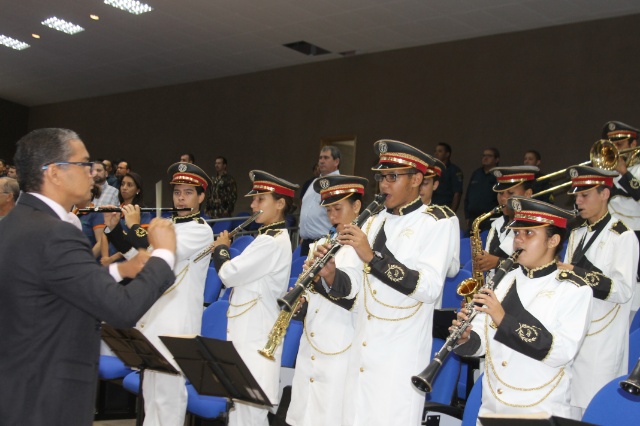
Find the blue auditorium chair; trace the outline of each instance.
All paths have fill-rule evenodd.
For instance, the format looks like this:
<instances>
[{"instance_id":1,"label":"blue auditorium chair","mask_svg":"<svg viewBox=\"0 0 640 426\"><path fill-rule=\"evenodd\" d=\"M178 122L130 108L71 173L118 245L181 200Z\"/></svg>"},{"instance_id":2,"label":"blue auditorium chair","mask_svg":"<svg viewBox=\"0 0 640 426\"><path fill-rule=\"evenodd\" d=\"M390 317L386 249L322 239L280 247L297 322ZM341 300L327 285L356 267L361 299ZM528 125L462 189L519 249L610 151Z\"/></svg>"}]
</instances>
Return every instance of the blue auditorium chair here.
<instances>
[{"instance_id":1,"label":"blue auditorium chair","mask_svg":"<svg viewBox=\"0 0 640 426\"><path fill-rule=\"evenodd\" d=\"M237 237L236 237L231 244L230 248L238 249L241 254L247 246L253 242L254 238L253 236L249 235L245 235Z\"/></svg>"},{"instance_id":2,"label":"blue auditorium chair","mask_svg":"<svg viewBox=\"0 0 640 426\"><path fill-rule=\"evenodd\" d=\"M204 296L204 305L208 306L218 300L221 290L222 282L218 275L216 270L214 266L209 266L207 274L205 281Z\"/></svg>"},{"instance_id":3,"label":"blue auditorium chair","mask_svg":"<svg viewBox=\"0 0 640 426\"><path fill-rule=\"evenodd\" d=\"M613 380L599 390L589 404L583 416L582 421L603 426L615 426L633 424L640 418L640 395L634 395L623 390L618 383L627 379L627 376L622 376Z\"/></svg>"}]
</instances>

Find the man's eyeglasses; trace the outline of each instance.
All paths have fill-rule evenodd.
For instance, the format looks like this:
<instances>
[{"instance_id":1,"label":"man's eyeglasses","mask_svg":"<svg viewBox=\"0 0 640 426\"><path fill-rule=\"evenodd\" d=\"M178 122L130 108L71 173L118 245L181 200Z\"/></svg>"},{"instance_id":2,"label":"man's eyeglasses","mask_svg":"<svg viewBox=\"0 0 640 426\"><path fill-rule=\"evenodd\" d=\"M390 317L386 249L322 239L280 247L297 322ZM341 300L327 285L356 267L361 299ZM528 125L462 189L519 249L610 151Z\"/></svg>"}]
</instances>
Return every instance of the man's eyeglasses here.
<instances>
[{"instance_id":1,"label":"man's eyeglasses","mask_svg":"<svg viewBox=\"0 0 640 426\"><path fill-rule=\"evenodd\" d=\"M398 176L409 175L413 175L417 173L415 172L411 172L413 173L393 173L384 175L380 173L378 173L374 174L374 177L377 182L381 182L384 180L390 183L393 182L397 181Z\"/></svg>"},{"instance_id":2,"label":"man's eyeglasses","mask_svg":"<svg viewBox=\"0 0 640 426\"><path fill-rule=\"evenodd\" d=\"M54 163L49 163L42 166L42 170L46 170L50 165L60 165L58 166L67 165L75 165L84 167L90 170L92 169L94 163L92 162L52 162Z\"/></svg>"}]
</instances>

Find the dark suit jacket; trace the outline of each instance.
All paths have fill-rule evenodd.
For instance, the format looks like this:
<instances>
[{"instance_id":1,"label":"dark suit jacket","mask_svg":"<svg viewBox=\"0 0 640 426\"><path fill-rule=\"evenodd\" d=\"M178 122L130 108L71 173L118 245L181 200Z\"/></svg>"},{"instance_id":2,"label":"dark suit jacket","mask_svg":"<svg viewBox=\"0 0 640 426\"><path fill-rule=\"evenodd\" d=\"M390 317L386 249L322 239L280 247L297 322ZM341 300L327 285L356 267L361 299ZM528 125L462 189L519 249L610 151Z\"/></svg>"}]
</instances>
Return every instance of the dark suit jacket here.
<instances>
[{"instance_id":1,"label":"dark suit jacket","mask_svg":"<svg viewBox=\"0 0 640 426\"><path fill-rule=\"evenodd\" d=\"M34 196L23 193L16 207L0 223L0 425L54 426L91 425L93 420L100 336L100 319L116 327L132 327L171 284L176 277L163 259L151 258L137 278L127 286L120 285L110 276L107 269L99 265L92 255L88 240L79 229L60 219L46 204Z\"/></svg>"}]
</instances>

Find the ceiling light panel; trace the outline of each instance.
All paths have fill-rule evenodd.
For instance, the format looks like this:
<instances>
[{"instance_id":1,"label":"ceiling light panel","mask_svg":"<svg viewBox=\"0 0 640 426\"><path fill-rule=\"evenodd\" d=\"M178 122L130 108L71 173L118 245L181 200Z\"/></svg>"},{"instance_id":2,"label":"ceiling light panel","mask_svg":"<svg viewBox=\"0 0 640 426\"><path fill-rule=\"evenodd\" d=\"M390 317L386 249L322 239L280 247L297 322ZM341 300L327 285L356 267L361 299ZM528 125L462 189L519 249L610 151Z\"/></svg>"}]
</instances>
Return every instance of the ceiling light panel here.
<instances>
[{"instance_id":1,"label":"ceiling light panel","mask_svg":"<svg viewBox=\"0 0 640 426\"><path fill-rule=\"evenodd\" d=\"M0 44L16 50L23 50L30 47L30 45L26 43L20 41L4 35L0 35Z\"/></svg>"},{"instance_id":2,"label":"ceiling light panel","mask_svg":"<svg viewBox=\"0 0 640 426\"><path fill-rule=\"evenodd\" d=\"M106 4L125 11L135 15L139 15L143 13L152 11L154 9L146 4L140 2L136 0L104 0L105 5Z\"/></svg>"},{"instance_id":3,"label":"ceiling light panel","mask_svg":"<svg viewBox=\"0 0 640 426\"><path fill-rule=\"evenodd\" d=\"M48 27L71 35L84 31L84 28L80 26L55 17L51 17L42 22L42 26L43 25Z\"/></svg>"}]
</instances>

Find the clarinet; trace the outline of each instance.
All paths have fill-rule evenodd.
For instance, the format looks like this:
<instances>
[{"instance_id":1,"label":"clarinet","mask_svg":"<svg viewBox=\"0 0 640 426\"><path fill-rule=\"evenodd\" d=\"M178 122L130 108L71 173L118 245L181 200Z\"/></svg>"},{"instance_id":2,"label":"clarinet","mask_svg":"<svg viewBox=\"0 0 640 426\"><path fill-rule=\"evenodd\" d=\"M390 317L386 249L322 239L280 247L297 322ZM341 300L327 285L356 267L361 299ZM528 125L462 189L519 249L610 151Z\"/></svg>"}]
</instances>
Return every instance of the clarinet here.
<instances>
[{"instance_id":1,"label":"clarinet","mask_svg":"<svg viewBox=\"0 0 640 426\"><path fill-rule=\"evenodd\" d=\"M453 326L450 333L441 349L436 354L428 366L418 375L411 377L412 384L419 390L427 393L431 392L434 378L448 356L453 350L454 346L471 324L471 323L480 311L473 309L474 305L473 301L465 304L465 309L469 312L468 319L463 321L457 326ZM511 256L500 263L492 279L487 281L480 290L485 289L494 289L509 271L517 261L522 249L517 249Z\"/></svg>"},{"instance_id":2,"label":"clarinet","mask_svg":"<svg viewBox=\"0 0 640 426\"><path fill-rule=\"evenodd\" d=\"M256 220L257 216L261 214L264 211L260 210L255 213L234 229L228 233L228 237L233 238L237 233L241 231L247 226ZM213 243L212 243L196 256L194 263L198 262L213 252L215 247Z\"/></svg>"},{"instance_id":3,"label":"clarinet","mask_svg":"<svg viewBox=\"0 0 640 426\"><path fill-rule=\"evenodd\" d=\"M317 274L336 253L343 247L338 241L338 232L329 241L330 247L323 257L316 259L309 269L301 274L298 278L293 289L277 301L281 309L291 312L294 308L297 300L301 297L303 293L309 286ZM383 207L387 194L377 194L373 202L351 223L361 227L369 217L378 213Z\"/></svg>"}]
</instances>

